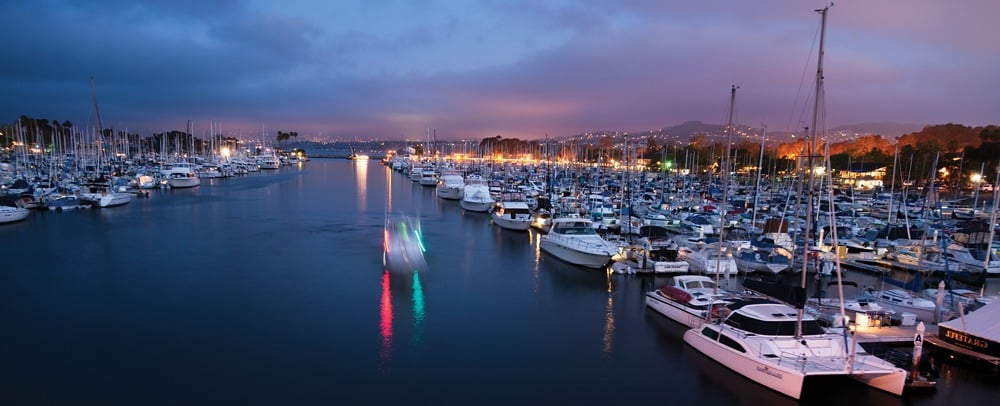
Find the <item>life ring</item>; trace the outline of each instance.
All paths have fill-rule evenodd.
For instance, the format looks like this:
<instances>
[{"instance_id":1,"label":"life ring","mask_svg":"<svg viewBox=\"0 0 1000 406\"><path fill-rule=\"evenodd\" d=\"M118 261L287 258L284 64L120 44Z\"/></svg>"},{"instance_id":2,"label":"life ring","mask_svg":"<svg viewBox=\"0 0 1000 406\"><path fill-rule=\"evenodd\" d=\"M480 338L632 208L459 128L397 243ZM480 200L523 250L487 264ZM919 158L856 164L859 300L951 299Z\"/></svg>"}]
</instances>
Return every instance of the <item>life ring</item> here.
<instances>
[{"instance_id":1,"label":"life ring","mask_svg":"<svg viewBox=\"0 0 1000 406\"><path fill-rule=\"evenodd\" d=\"M721 307L716 306L711 308L710 313L710 318L714 319L721 318L722 314Z\"/></svg>"}]
</instances>

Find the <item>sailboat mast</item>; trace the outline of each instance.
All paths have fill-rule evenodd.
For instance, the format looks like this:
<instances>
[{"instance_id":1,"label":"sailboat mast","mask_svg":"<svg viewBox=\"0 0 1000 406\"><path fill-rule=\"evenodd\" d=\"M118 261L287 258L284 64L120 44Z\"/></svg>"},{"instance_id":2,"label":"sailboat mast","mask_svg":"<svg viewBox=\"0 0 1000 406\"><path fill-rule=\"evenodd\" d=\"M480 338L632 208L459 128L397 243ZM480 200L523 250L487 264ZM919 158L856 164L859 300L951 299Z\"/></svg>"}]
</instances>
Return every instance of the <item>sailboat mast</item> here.
<instances>
[{"instance_id":1,"label":"sailboat mast","mask_svg":"<svg viewBox=\"0 0 1000 406\"><path fill-rule=\"evenodd\" d=\"M724 237L726 222L726 205L728 198L729 156L730 158L733 127L733 119L736 90L739 87L734 84L731 88L731 93L729 114L727 128L727 134L725 151L725 155L722 159L723 164L720 173L722 177L723 197L720 206L720 244L717 258L716 271L716 282L713 291L714 295L718 293L719 278L722 271L722 256L726 250L724 243ZM728 271L726 275L728 282Z\"/></svg>"},{"instance_id":2,"label":"sailboat mast","mask_svg":"<svg viewBox=\"0 0 1000 406\"><path fill-rule=\"evenodd\" d=\"M812 140L810 149L808 153L808 164L806 169L809 173L809 181L807 193L807 208L804 235L804 242L803 253L804 257L800 288L805 289L807 280L807 268L810 240L810 228L812 228L815 178L814 157L817 149L818 135L818 119L821 101L823 97L823 66L827 12L832 5L814 11L821 13L821 27L816 79L814 105L812 121ZM804 315L804 309L800 307L797 310L796 337L802 336L802 319Z\"/></svg>"},{"instance_id":3,"label":"sailboat mast","mask_svg":"<svg viewBox=\"0 0 1000 406\"><path fill-rule=\"evenodd\" d=\"M763 170L762 165L765 146L766 138L766 125L764 125L762 130L760 152L758 161L757 172L753 202L753 211L751 225L751 233L756 224L758 209L758 197L760 189L761 178L761 174Z\"/></svg>"}]
</instances>

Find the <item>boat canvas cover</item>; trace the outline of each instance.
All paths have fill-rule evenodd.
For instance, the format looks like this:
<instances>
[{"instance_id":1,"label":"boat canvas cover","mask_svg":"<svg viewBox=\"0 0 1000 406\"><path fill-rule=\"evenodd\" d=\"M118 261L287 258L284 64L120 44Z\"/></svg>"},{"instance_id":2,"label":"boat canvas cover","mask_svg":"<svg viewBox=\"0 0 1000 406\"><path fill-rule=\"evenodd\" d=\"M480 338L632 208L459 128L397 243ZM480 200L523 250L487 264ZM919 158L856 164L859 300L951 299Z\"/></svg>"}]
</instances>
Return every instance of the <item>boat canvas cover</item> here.
<instances>
[{"instance_id":1,"label":"boat canvas cover","mask_svg":"<svg viewBox=\"0 0 1000 406\"><path fill-rule=\"evenodd\" d=\"M939 324L939 338L953 345L990 356L1000 357L1000 302L994 301L964 316L964 323L961 317Z\"/></svg>"}]
</instances>

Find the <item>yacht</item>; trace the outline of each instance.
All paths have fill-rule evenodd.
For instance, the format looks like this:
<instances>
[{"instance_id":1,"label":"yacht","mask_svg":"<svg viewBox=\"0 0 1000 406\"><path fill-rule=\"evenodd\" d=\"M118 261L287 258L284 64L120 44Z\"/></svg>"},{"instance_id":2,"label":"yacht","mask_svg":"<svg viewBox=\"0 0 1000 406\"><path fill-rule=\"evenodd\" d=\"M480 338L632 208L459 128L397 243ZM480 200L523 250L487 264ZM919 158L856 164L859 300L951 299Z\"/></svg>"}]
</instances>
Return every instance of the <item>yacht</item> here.
<instances>
[{"instance_id":1,"label":"yacht","mask_svg":"<svg viewBox=\"0 0 1000 406\"><path fill-rule=\"evenodd\" d=\"M484 183L467 183L463 190L463 195L460 202L461 207L466 211L479 212L487 212L493 207L495 203L490 193L488 185Z\"/></svg>"},{"instance_id":2,"label":"yacht","mask_svg":"<svg viewBox=\"0 0 1000 406\"><path fill-rule=\"evenodd\" d=\"M699 326L707 320L717 319L727 312L727 305L733 303L733 295L726 291L718 289L713 279L702 275L681 275L673 277L673 285L665 285L658 289L646 293L645 301L647 306L676 322L692 328Z\"/></svg>"},{"instance_id":3,"label":"yacht","mask_svg":"<svg viewBox=\"0 0 1000 406\"><path fill-rule=\"evenodd\" d=\"M1000 258L995 254L990 255L987 267L986 258L988 251L984 249L975 248L971 249L962 245L953 243L948 245L945 251L948 261L958 262L961 270L966 270L970 272L982 272L983 270L992 275L996 275L1000 274Z\"/></svg>"},{"instance_id":4,"label":"yacht","mask_svg":"<svg viewBox=\"0 0 1000 406\"><path fill-rule=\"evenodd\" d=\"M725 251L719 242L715 242L705 244L698 250L688 247L680 247L678 257L689 263L691 271L712 274L720 273L724 275L735 275L737 271L736 263L731 254Z\"/></svg>"},{"instance_id":5,"label":"yacht","mask_svg":"<svg viewBox=\"0 0 1000 406\"><path fill-rule=\"evenodd\" d=\"M463 177L459 174L455 173L444 173L438 180L436 188L436 193L439 198L450 200L461 200L464 194L465 184Z\"/></svg>"},{"instance_id":6,"label":"yacht","mask_svg":"<svg viewBox=\"0 0 1000 406\"><path fill-rule=\"evenodd\" d=\"M5 223L9 223L19 221L25 219L31 212L27 209L16 207L4 206L0 205L0 224Z\"/></svg>"},{"instance_id":7,"label":"yacht","mask_svg":"<svg viewBox=\"0 0 1000 406\"><path fill-rule=\"evenodd\" d=\"M549 232L541 237L540 249L568 263L589 268L604 268L617 251L615 246L602 238L593 227L591 220L577 217L554 218Z\"/></svg>"},{"instance_id":8,"label":"yacht","mask_svg":"<svg viewBox=\"0 0 1000 406\"><path fill-rule=\"evenodd\" d=\"M83 200L88 201L100 208L104 208L124 205L130 203L132 199L132 194L123 192L109 192L106 191L100 192L80 193L79 197Z\"/></svg>"},{"instance_id":9,"label":"yacht","mask_svg":"<svg viewBox=\"0 0 1000 406\"><path fill-rule=\"evenodd\" d=\"M846 376L881 390L897 395L902 393L908 373L888 362L869 354L854 341L839 333L829 333L821 327L815 318L805 314L801 319L801 335L796 334L798 318L797 309L782 303L762 303L758 301L737 301L727 307L731 312L717 323L705 323L684 333L684 341L695 349L730 369L759 384L795 399L799 399L806 378L830 376Z\"/></svg>"},{"instance_id":10,"label":"yacht","mask_svg":"<svg viewBox=\"0 0 1000 406\"><path fill-rule=\"evenodd\" d=\"M683 274L688 272L690 268L689 263L679 258L679 245L670 238L647 238L645 246L645 250L648 255L648 261L652 266L654 273L661 274Z\"/></svg>"},{"instance_id":11,"label":"yacht","mask_svg":"<svg viewBox=\"0 0 1000 406\"><path fill-rule=\"evenodd\" d=\"M193 164L188 162L175 162L166 166L161 172L168 185L172 188L185 188L199 186L201 182L197 176Z\"/></svg>"},{"instance_id":12,"label":"yacht","mask_svg":"<svg viewBox=\"0 0 1000 406\"><path fill-rule=\"evenodd\" d=\"M507 229L521 231L526 231L532 223L533 217L527 204L522 201L499 201L494 205L492 216L493 222L502 228Z\"/></svg>"},{"instance_id":13,"label":"yacht","mask_svg":"<svg viewBox=\"0 0 1000 406\"><path fill-rule=\"evenodd\" d=\"M760 272L774 274L787 270L791 265L791 261L787 256L763 249L746 249L738 251L734 258L738 270L745 273Z\"/></svg>"},{"instance_id":14,"label":"yacht","mask_svg":"<svg viewBox=\"0 0 1000 406\"><path fill-rule=\"evenodd\" d=\"M422 168L420 172L420 176L418 180L419 184L423 186L436 186L438 181L437 174L433 166L427 166Z\"/></svg>"},{"instance_id":15,"label":"yacht","mask_svg":"<svg viewBox=\"0 0 1000 406\"><path fill-rule=\"evenodd\" d=\"M258 157L258 162L260 170L261 169L273 170L280 169L281 163L278 157L272 154L262 155Z\"/></svg>"},{"instance_id":16,"label":"yacht","mask_svg":"<svg viewBox=\"0 0 1000 406\"><path fill-rule=\"evenodd\" d=\"M916 319L928 322L933 322L937 321L935 316L936 310L936 305L935 301L918 297L905 290L897 288L879 291L869 288L858 297L874 300L882 307L893 311L899 314L906 313L910 313L915 315ZM945 314L943 320L951 319L949 314Z\"/></svg>"}]
</instances>

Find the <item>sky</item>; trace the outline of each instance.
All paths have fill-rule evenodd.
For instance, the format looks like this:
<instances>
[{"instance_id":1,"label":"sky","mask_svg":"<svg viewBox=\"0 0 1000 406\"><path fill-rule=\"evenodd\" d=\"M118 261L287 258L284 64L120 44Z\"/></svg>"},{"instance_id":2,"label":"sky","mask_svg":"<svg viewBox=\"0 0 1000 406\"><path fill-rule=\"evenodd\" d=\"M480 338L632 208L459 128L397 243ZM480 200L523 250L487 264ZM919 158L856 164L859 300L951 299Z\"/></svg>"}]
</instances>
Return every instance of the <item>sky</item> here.
<instances>
[{"instance_id":1,"label":"sky","mask_svg":"<svg viewBox=\"0 0 1000 406\"><path fill-rule=\"evenodd\" d=\"M9 123L22 115L71 122L78 127L95 127L91 82L92 77L103 127L148 134L191 127L196 136L212 129L239 136L295 130L303 139L340 138L424 139L429 128L441 139L517 138L532 139L606 130L639 131L662 128L694 120L723 125L728 121L731 85L739 85L733 110L736 123L793 131L811 122L818 46L822 1L790 0L733 1L695 0L170 0L0 0L0 90L0 122ZM1000 123L1000 11L1000 0L841 0L829 9L825 45L821 124L827 127L868 122L983 125Z\"/></svg>"}]
</instances>

